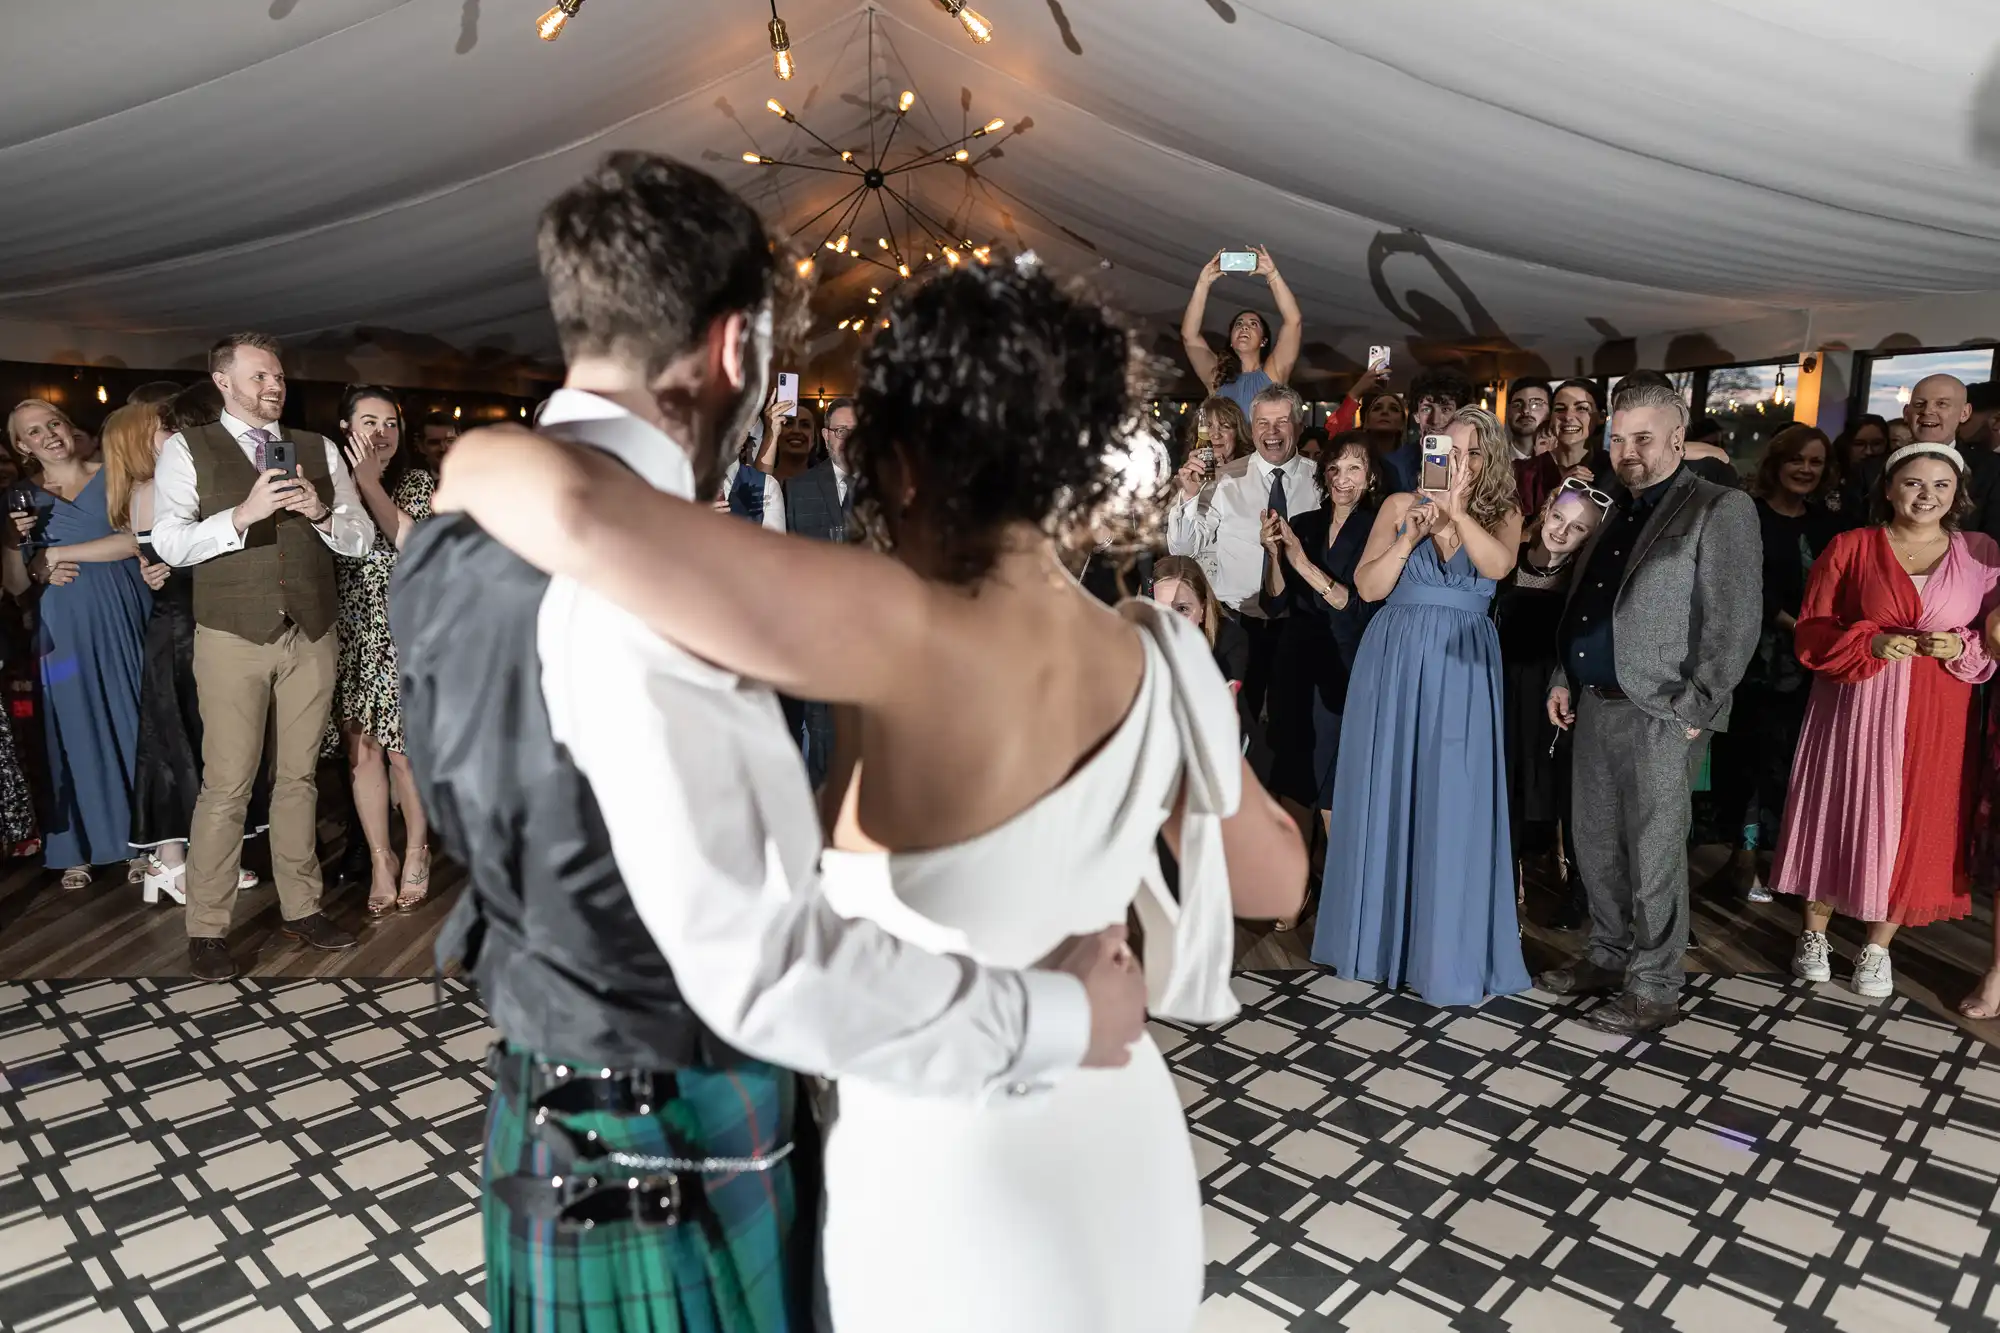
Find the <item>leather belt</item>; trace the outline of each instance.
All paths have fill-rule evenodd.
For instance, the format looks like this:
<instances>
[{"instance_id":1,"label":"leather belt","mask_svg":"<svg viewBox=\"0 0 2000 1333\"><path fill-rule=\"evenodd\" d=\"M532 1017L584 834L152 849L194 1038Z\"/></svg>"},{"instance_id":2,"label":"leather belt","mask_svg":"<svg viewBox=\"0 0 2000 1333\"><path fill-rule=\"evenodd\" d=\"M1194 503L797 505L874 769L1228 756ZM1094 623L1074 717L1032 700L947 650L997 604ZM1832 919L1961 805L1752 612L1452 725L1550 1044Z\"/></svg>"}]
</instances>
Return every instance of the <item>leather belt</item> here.
<instances>
[{"instance_id":1,"label":"leather belt","mask_svg":"<svg viewBox=\"0 0 2000 1333\"><path fill-rule=\"evenodd\" d=\"M791 1155L796 1142L788 1142L769 1153L746 1157L711 1157L688 1151L662 1126L670 1153L664 1157L611 1150L596 1131L575 1129L563 1122L568 1116L586 1113L649 1117L678 1090L672 1071L591 1070L511 1055L497 1042L488 1052L487 1067L503 1097L524 1102L533 1110L527 1132L551 1153L552 1174L546 1177L521 1172L492 1181L493 1193L504 1205L526 1217L555 1223L559 1229L588 1231L600 1223L629 1222L644 1226L673 1226L705 1212L706 1191L684 1186L685 1178L768 1171Z\"/></svg>"},{"instance_id":2,"label":"leather belt","mask_svg":"<svg viewBox=\"0 0 2000 1333\"><path fill-rule=\"evenodd\" d=\"M1591 685L1584 687L1591 695L1601 700L1612 701L1624 701L1628 699L1628 695L1621 689L1614 687L1604 687Z\"/></svg>"}]
</instances>

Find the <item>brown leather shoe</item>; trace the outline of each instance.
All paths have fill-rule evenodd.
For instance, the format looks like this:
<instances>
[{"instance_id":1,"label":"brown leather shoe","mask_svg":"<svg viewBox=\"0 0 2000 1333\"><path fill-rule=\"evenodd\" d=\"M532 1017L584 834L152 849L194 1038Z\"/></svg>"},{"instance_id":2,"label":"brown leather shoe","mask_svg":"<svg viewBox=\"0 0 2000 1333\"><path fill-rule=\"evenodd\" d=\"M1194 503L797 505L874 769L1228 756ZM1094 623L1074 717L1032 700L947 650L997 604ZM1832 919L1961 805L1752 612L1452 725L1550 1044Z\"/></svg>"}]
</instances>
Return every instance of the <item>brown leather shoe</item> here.
<instances>
[{"instance_id":1,"label":"brown leather shoe","mask_svg":"<svg viewBox=\"0 0 2000 1333\"><path fill-rule=\"evenodd\" d=\"M1643 1036L1659 1031L1681 1021L1683 1015L1677 1003L1646 1000L1627 990L1615 999L1592 1010L1583 1018L1584 1022L1601 1031L1624 1036Z\"/></svg>"},{"instance_id":2,"label":"brown leather shoe","mask_svg":"<svg viewBox=\"0 0 2000 1333\"><path fill-rule=\"evenodd\" d=\"M1548 993L1564 996L1579 995L1615 995L1623 989L1625 979L1623 973L1602 967L1585 957L1577 959L1567 966L1541 974L1535 981L1536 987Z\"/></svg>"},{"instance_id":3,"label":"brown leather shoe","mask_svg":"<svg viewBox=\"0 0 2000 1333\"><path fill-rule=\"evenodd\" d=\"M208 981L225 981L236 978L240 972L224 939L212 937L190 937L188 943L191 974L197 979Z\"/></svg>"},{"instance_id":4,"label":"brown leather shoe","mask_svg":"<svg viewBox=\"0 0 2000 1333\"><path fill-rule=\"evenodd\" d=\"M354 947L357 942L356 936L337 927L322 913L316 912L304 918L284 921L281 929L285 936L298 940L312 948L328 951L341 951Z\"/></svg>"}]
</instances>

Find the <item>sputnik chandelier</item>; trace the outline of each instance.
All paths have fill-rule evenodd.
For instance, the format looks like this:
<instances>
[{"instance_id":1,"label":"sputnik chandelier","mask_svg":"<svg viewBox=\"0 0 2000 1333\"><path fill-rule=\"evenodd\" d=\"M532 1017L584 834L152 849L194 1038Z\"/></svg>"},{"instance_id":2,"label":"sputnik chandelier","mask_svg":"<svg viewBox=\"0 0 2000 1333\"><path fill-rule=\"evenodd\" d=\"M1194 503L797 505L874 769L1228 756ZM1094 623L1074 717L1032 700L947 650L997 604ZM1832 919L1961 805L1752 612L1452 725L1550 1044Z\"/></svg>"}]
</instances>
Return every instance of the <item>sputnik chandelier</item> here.
<instances>
[{"instance_id":1,"label":"sputnik chandelier","mask_svg":"<svg viewBox=\"0 0 2000 1333\"><path fill-rule=\"evenodd\" d=\"M899 95L890 129L869 163L858 159L855 151L836 148L775 99L767 101L767 109L817 142L839 165L827 165L775 158L758 152L743 152L743 161L754 165L843 175L854 182L851 187L794 230L794 235L808 233L821 219L831 218L817 246L798 262L799 277L810 277L821 251L870 264L898 278L908 278L914 270L939 261L954 266L970 258L984 263L991 248L960 236L960 230L936 218L914 200L906 179L901 189L892 180L930 167L965 165L973 154L968 144L1002 130L1007 122L996 117L958 138L893 164L888 160L897 136L917 98L907 89ZM873 251L867 247L867 232L875 231ZM871 305L881 292L871 289Z\"/></svg>"},{"instance_id":2,"label":"sputnik chandelier","mask_svg":"<svg viewBox=\"0 0 2000 1333\"><path fill-rule=\"evenodd\" d=\"M767 29L773 60L773 71L778 80L791 80L798 72L785 23L778 13L777 0L770 0L771 17ZM986 44L992 40L993 30L989 21L962 0L935 0L944 11L959 22L969 38L976 44ZM568 23L582 8L584 0L559 0L537 20L537 34L543 41L554 41L560 36Z\"/></svg>"}]
</instances>

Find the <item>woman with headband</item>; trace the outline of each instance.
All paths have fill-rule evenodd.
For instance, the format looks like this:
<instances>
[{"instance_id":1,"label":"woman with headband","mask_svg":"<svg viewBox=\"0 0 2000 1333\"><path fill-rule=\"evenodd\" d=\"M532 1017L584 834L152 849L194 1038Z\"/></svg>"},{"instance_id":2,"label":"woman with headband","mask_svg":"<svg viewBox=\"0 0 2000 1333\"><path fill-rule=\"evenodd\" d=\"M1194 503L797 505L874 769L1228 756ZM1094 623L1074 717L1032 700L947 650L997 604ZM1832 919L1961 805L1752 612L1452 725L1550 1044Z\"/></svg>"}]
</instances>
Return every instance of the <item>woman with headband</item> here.
<instances>
[{"instance_id":1,"label":"woman with headband","mask_svg":"<svg viewBox=\"0 0 2000 1333\"><path fill-rule=\"evenodd\" d=\"M1853 966L1852 988L1864 997L1887 997L1895 989L1888 947L1899 927L1964 917L1971 909L1965 850L1968 809L1965 740L1973 686L1991 677L1995 603L2000 600L2000 546L1985 535L1958 530L1971 504L1962 459L1950 445L1916 442L1890 456L1874 501L1874 524L1836 536L1811 571L1795 633L1798 660L1817 676L1807 708L1770 888L1805 898L1804 927L1794 952L1793 975L1815 983L1831 979L1827 926L1836 911L1867 924L1867 944Z\"/></svg>"}]
</instances>

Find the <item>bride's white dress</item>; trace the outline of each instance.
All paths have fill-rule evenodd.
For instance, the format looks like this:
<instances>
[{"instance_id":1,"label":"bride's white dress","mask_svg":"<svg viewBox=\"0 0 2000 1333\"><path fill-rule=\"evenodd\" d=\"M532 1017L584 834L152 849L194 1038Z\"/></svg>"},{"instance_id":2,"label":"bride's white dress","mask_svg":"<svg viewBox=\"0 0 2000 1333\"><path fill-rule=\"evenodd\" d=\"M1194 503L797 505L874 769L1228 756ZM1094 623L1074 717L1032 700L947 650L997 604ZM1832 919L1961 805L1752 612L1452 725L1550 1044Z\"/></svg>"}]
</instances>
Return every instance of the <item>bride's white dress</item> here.
<instances>
[{"instance_id":1,"label":"bride's white dress","mask_svg":"<svg viewBox=\"0 0 2000 1333\"><path fill-rule=\"evenodd\" d=\"M915 1096L850 1078L839 1083L839 1116L827 1143L824 1257L835 1329L843 1333L1182 1333L1195 1321L1203 1283L1203 1242L1196 1174L1181 1105L1161 1055L1148 1037L1122 1070L1078 1070L1045 1087L1014 1087L983 1105ZM1069 937L1122 921L1137 897L1152 1012L1204 1023L1231 1017L1232 912L1218 826L1240 799L1240 746L1234 702L1198 630L1163 608L1134 601L1119 609L1144 631L1147 668L1133 708L1108 741L1058 788L1002 826L962 844L913 854L824 853L824 892L843 914L870 917L903 939L1000 966L1027 967ZM1161 885L1154 837L1185 786L1179 904Z\"/></svg>"}]
</instances>

